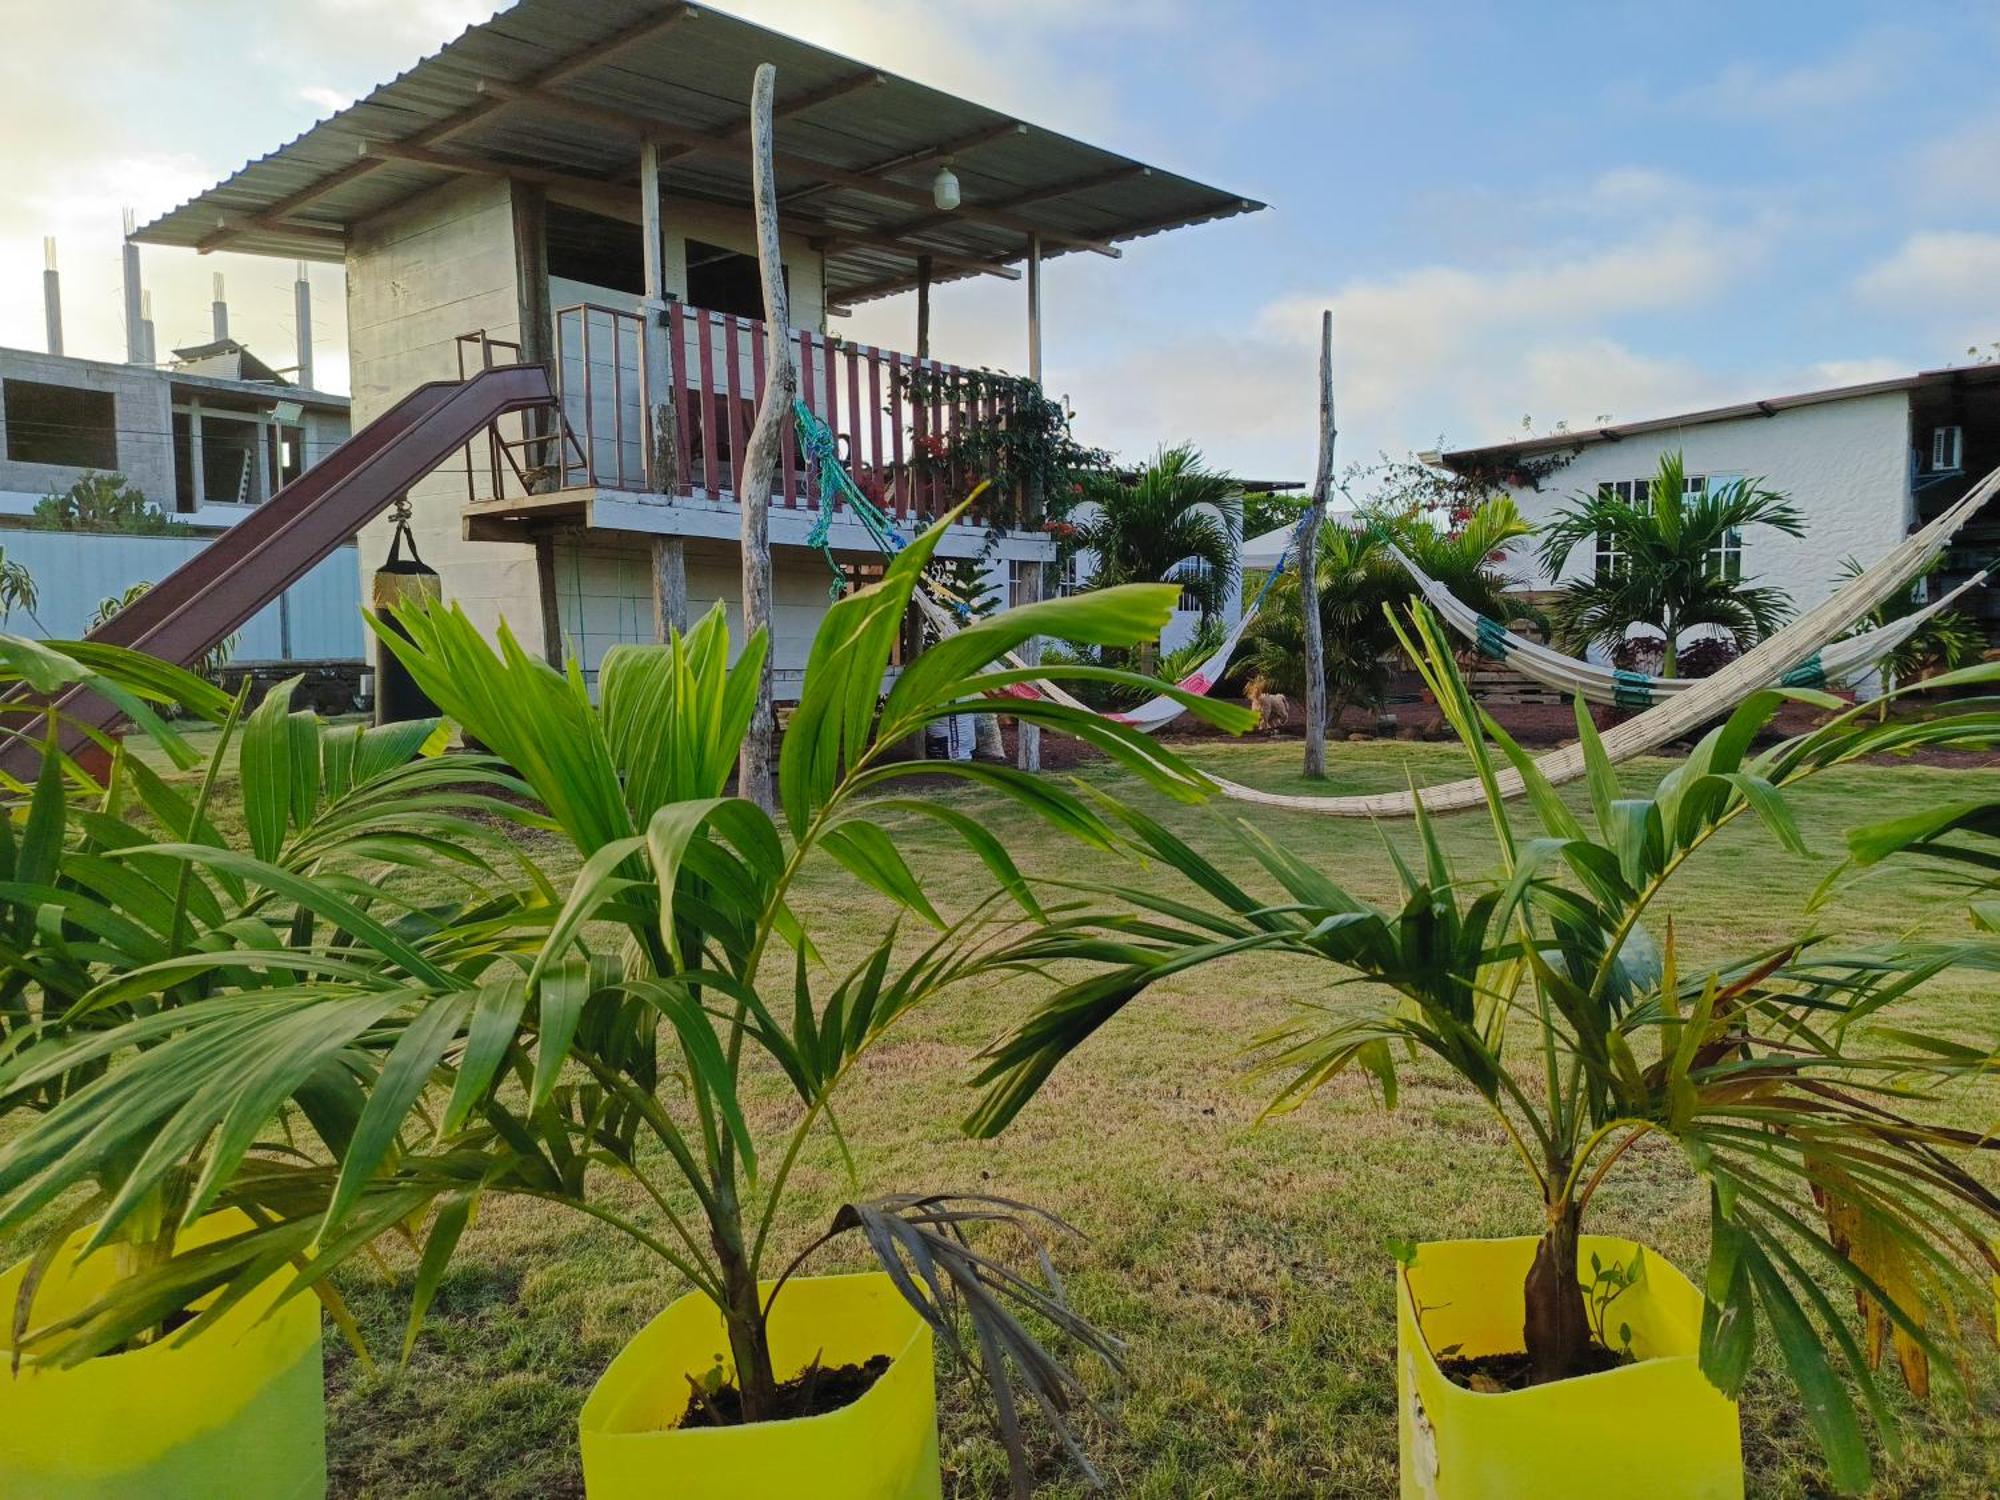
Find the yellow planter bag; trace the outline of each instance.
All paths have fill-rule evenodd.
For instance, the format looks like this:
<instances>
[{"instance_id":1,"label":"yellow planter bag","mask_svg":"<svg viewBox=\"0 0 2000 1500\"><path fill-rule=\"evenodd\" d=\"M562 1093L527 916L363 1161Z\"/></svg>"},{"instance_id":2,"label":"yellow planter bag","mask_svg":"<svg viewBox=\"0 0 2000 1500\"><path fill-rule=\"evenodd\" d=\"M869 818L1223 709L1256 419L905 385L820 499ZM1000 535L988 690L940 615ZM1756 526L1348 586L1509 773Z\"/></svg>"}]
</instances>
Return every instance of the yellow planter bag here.
<instances>
[{"instance_id":1,"label":"yellow planter bag","mask_svg":"<svg viewBox=\"0 0 2000 1500\"><path fill-rule=\"evenodd\" d=\"M893 1363L858 1401L816 1417L732 1427L677 1428L689 1396L689 1380L713 1369L719 1355L733 1380L721 1315L707 1297L693 1293L676 1301L621 1350L592 1391L579 1420L586 1493L594 1500L706 1500L727 1494L765 1500L939 1500L940 1485L931 1330L882 1273L788 1280L772 1310L768 1334L778 1378L790 1379L816 1358L829 1368L888 1353Z\"/></svg>"},{"instance_id":2,"label":"yellow planter bag","mask_svg":"<svg viewBox=\"0 0 2000 1500\"><path fill-rule=\"evenodd\" d=\"M1400 1493L1404 1500L1579 1500L1616 1494L1620 1500L1742 1500L1743 1480L1737 1407L1710 1384L1697 1365L1702 1300L1696 1288L1661 1256L1646 1251L1644 1280L1612 1303L1608 1325L1630 1324L1636 1362L1608 1371L1517 1391L1482 1393L1458 1386L1440 1371L1432 1350L1449 1348L1462 1357L1520 1351L1525 1308L1523 1286L1538 1242L1527 1238L1438 1242L1419 1245L1413 1265L1399 1268L1397 1284ZM1579 1249L1586 1267L1592 1254L1627 1265L1640 1247L1623 1240L1584 1235Z\"/></svg>"},{"instance_id":3,"label":"yellow planter bag","mask_svg":"<svg viewBox=\"0 0 2000 1500\"><path fill-rule=\"evenodd\" d=\"M245 1298L214 1324L191 1338L167 1340L65 1369L39 1369L28 1359L16 1376L0 1363L0 1495L38 1500L215 1500L236 1496L267 1500L318 1500L327 1490L319 1303L308 1294L268 1316L285 1280L280 1277ZM87 1233L79 1232L52 1262L33 1300L33 1324L44 1327L97 1300L117 1276L117 1253L108 1247L76 1262ZM237 1213L204 1218L182 1237L189 1248L241 1231L249 1222ZM0 1329L11 1330L13 1307L27 1267L23 1262L0 1277ZM12 1335L0 1334L11 1363Z\"/></svg>"}]
</instances>

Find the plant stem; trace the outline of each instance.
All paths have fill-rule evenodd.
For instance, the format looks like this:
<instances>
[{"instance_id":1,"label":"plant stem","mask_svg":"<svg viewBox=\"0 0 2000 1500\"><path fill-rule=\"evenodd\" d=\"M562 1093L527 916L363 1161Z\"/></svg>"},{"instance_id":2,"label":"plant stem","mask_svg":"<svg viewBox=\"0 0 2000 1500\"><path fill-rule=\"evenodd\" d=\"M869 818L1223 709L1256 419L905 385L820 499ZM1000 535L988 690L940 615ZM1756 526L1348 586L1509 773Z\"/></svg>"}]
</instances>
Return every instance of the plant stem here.
<instances>
[{"instance_id":1,"label":"plant stem","mask_svg":"<svg viewBox=\"0 0 2000 1500\"><path fill-rule=\"evenodd\" d=\"M1590 1340L1588 1312L1582 1292L1578 1267L1580 1210L1573 1201L1564 1201L1550 1207L1548 1226L1538 1246L1524 1286L1524 1343L1536 1384L1565 1379L1581 1368ZM1548 1176L1555 1181L1568 1177L1568 1164L1551 1161Z\"/></svg>"}]
</instances>

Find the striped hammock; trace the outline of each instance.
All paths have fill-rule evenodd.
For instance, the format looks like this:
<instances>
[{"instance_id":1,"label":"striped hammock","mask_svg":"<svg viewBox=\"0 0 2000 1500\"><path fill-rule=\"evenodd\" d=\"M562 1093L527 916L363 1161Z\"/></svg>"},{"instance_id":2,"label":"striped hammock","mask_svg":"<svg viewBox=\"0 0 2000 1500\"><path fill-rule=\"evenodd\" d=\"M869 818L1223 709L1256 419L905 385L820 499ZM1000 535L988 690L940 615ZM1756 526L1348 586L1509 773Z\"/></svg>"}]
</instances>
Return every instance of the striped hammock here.
<instances>
[{"instance_id":1,"label":"striped hammock","mask_svg":"<svg viewBox=\"0 0 2000 1500\"><path fill-rule=\"evenodd\" d=\"M1392 542L1387 549L1417 585L1432 609L1475 648L1479 655L1572 698L1580 696L1592 703L1628 709L1646 709L1686 692L1702 679L1658 677L1582 661L1519 635L1462 602ZM1780 676L1779 685L1816 688L1849 683L1866 674L1964 594L1987 581L1987 570L1982 570L1946 594L1905 617L1830 643Z\"/></svg>"}]
</instances>

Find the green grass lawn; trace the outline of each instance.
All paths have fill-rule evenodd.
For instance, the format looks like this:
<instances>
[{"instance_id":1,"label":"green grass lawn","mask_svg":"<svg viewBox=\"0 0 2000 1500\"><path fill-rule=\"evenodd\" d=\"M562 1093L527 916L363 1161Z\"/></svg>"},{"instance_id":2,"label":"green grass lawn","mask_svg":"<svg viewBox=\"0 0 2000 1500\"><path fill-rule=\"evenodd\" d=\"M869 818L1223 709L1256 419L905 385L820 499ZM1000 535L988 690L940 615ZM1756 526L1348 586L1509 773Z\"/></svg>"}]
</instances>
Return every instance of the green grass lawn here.
<instances>
[{"instance_id":1,"label":"green grass lawn","mask_svg":"<svg viewBox=\"0 0 2000 1500\"><path fill-rule=\"evenodd\" d=\"M1116 1496L1382 1496L1396 1492L1394 1329L1388 1239L1529 1233L1537 1228L1537 1197L1481 1103L1427 1063L1411 1069L1398 1110L1384 1113L1363 1078L1343 1079L1295 1116L1257 1125L1266 1084L1249 1076L1243 1043L1285 1016L1294 997L1325 993L1326 968L1263 957L1167 983L1096 1035L998 1142L963 1137L973 1055L1036 998L1030 984L965 995L909 1018L849 1087L840 1113L862 1180L850 1185L832 1143L822 1140L800 1171L784 1240L805 1244L846 1196L919 1188L1001 1193L1057 1209L1087 1236L1061 1248L1061 1266L1081 1309L1130 1341L1132 1382L1082 1425ZM344 1496L580 1496L574 1419L590 1385L623 1342L684 1288L641 1253L596 1223L540 1205L492 1201L466 1236L407 1370L372 1375L329 1336L330 1426L335 1493ZM1798 797L1814 858L1789 857L1750 827L1731 829L1697 861L1670 901L1687 964L1818 927L1862 941L1962 926L1962 906L1927 877L1907 871L1857 887L1810 919L1803 905L1838 857L1841 829L1966 792L1970 773L1898 766L1831 773ZM1383 838L1409 843L1411 829L1220 804L1172 813L1177 829L1240 877L1266 887L1235 840L1237 814L1367 897L1392 893ZM1884 1496L1983 1496L2000 1492L1999 1410L1989 1392L1976 1411L1951 1398L1909 1414L1903 1458L1882 1465ZM1642 1238L1689 1271L1706 1255L1705 1196L1672 1146L1644 1142L1594 1206L1592 1229ZM1794 1397L1764 1362L1744 1401L1751 1495L1820 1495L1822 1475ZM1004 1495L1006 1466L978 1394L957 1374L940 1371L947 1496ZM1084 882L1167 883L1167 874L1081 854L974 792L939 791L1002 830L1024 868ZM1388 790L1463 774L1464 757L1451 747L1380 742L1331 746L1331 792ZM856 958L889 920L887 904L824 871L801 892L837 964ZM378 1353L393 1361L414 1266L393 1255L379 1271L349 1271L341 1283ZM910 858L939 906L962 909L984 891L983 870L954 855L930 823L907 819ZM1190 754L1238 781L1298 791L1297 745L1199 743ZM1952 979L1924 1000L1926 1024L1991 1045L1995 1033L1991 991ZM1464 873L1483 872L1492 854L1490 823L1483 812L1445 819L1442 835ZM1961 1124L1990 1127L2000 1116L2000 1092L1952 1101ZM1081 1495L1087 1490L1045 1443L1046 1494ZM864 1265L855 1243L819 1258L822 1271ZM1650 785L1668 763L1642 760L1626 771L1632 785ZM777 1118L786 1096L766 1079L757 1106Z\"/></svg>"}]
</instances>

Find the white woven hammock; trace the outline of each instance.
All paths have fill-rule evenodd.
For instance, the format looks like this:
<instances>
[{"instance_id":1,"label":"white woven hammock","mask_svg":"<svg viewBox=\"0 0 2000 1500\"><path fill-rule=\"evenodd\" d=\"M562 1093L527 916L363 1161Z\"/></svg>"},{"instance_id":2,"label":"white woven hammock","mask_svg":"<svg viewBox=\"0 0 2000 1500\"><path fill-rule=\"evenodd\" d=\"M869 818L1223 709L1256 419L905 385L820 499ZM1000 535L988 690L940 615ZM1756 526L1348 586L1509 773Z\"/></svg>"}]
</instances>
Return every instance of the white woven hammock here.
<instances>
[{"instance_id":1,"label":"white woven hammock","mask_svg":"<svg viewBox=\"0 0 2000 1500\"><path fill-rule=\"evenodd\" d=\"M1663 677L1619 670L1581 660L1520 636L1464 603L1391 542L1387 550L1412 578L1436 613L1487 658L1569 697L1621 708L1647 708L1688 691L1702 679ZM1939 598L1907 616L1829 644L1786 672L1779 680L1781 685L1814 687L1847 683L1867 673L1966 592L1983 584L1989 575L1984 569Z\"/></svg>"},{"instance_id":2,"label":"white woven hammock","mask_svg":"<svg viewBox=\"0 0 2000 1500\"><path fill-rule=\"evenodd\" d=\"M2000 489L2000 469L1995 469L1967 494L1828 598L1710 677L1695 680L1662 703L1608 730L1602 737L1603 748L1613 763L1627 760L1695 730L1757 690L1779 682L1921 573L1963 524ZM1419 804L1430 813L1482 806L1486 793L1478 778L1468 778L1410 792L1339 796L1315 796L1266 792L1214 776L1225 796L1259 805L1330 816L1383 818L1413 816ZM1552 785L1581 778L1586 768L1581 746L1572 744L1538 757L1535 767ZM1519 773L1509 768L1497 774L1501 794L1512 799L1525 789Z\"/></svg>"}]
</instances>

